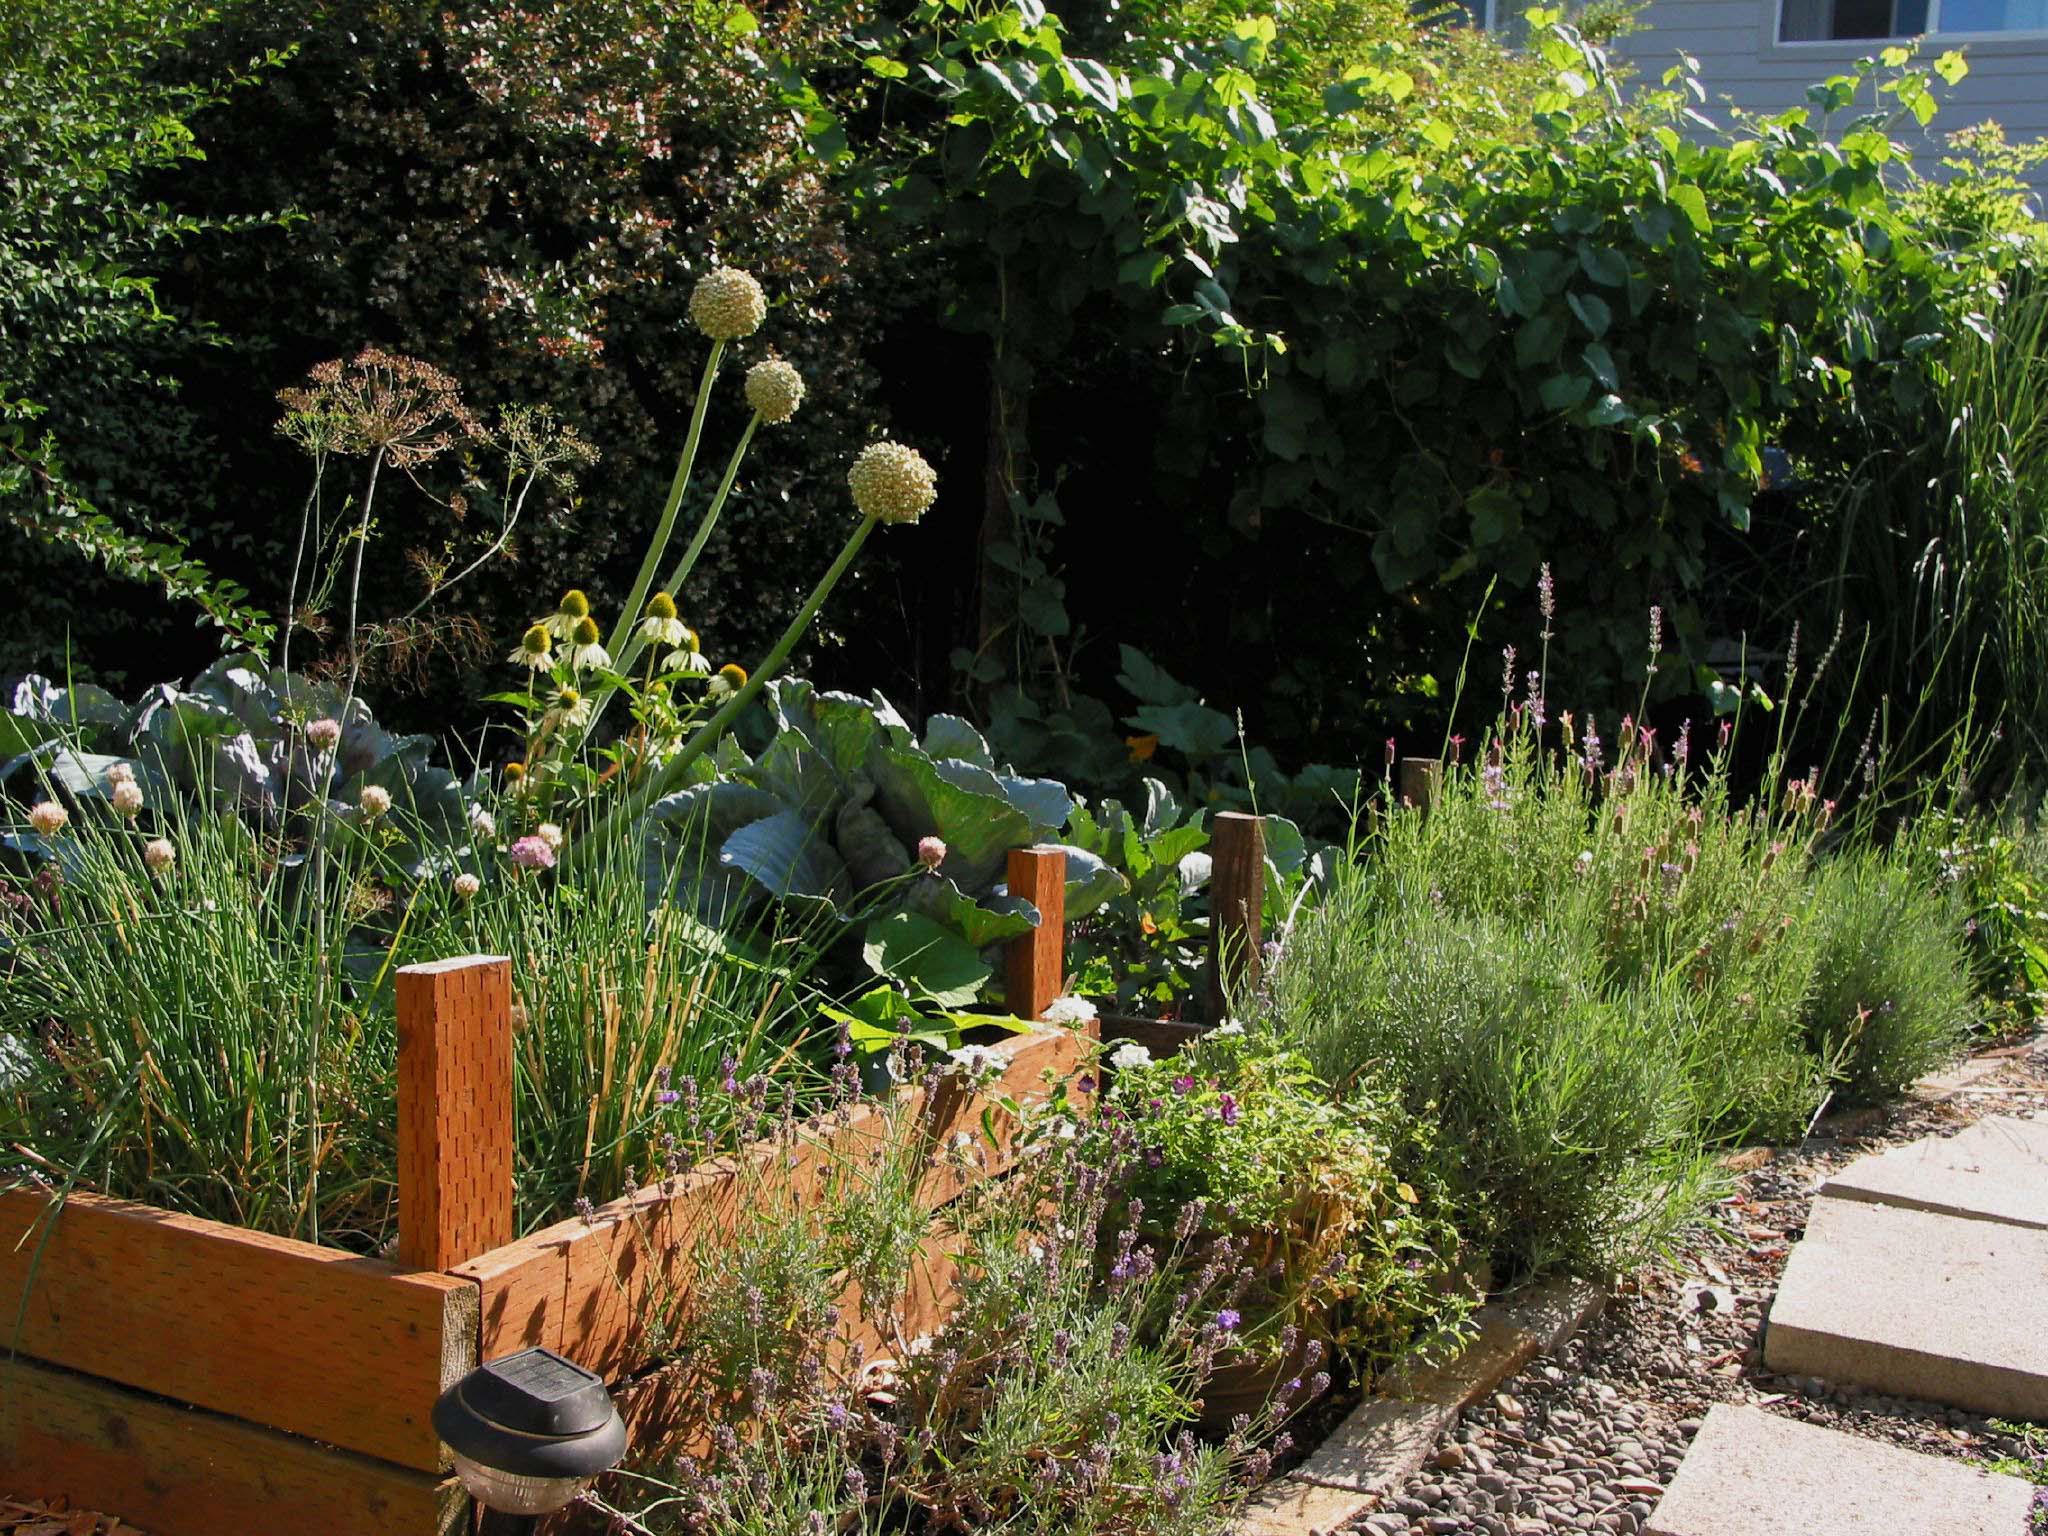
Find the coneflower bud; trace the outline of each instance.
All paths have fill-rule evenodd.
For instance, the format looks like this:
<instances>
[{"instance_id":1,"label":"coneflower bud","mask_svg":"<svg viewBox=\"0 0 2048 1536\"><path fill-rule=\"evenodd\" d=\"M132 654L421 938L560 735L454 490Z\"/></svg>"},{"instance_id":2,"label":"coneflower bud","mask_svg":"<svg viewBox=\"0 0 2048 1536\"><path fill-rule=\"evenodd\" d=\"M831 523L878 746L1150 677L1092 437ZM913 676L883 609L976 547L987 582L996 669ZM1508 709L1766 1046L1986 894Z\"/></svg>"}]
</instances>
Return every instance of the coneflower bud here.
<instances>
[{"instance_id":1,"label":"coneflower bud","mask_svg":"<svg viewBox=\"0 0 2048 1536\"><path fill-rule=\"evenodd\" d=\"M766 298L759 282L747 272L738 269L719 267L706 274L695 286L689 304L689 314L692 321L703 333L717 341L733 341L751 334L760 327L766 316Z\"/></svg>"},{"instance_id":2,"label":"coneflower bud","mask_svg":"<svg viewBox=\"0 0 2048 1536\"><path fill-rule=\"evenodd\" d=\"M146 866L153 873L160 875L167 873L176 862L176 849L169 839L159 838L146 843L143 850L143 858Z\"/></svg>"},{"instance_id":3,"label":"coneflower bud","mask_svg":"<svg viewBox=\"0 0 2048 1536\"><path fill-rule=\"evenodd\" d=\"M138 815L143 807L144 797L142 789L133 779L129 778L115 783L111 795L112 806L117 814L125 819L132 819Z\"/></svg>"},{"instance_id":4,"label":"coneflower bud","mask_svg":"<svg viewBox=\"0 0 2048 1536\"><path fill-rule=\"evenodd\" d=\"M30 809L29 818L31 827L43 837L53 837L61 833L68 824L70 814L63 806L53 801L41 801Z\"/></svg>"},{"instance_id":5,"label":"coneflower bud","mask_svg":"<svg viewBox=\"0 0 2048 1536\"><path fill-rule=\"evenodd\" d=\"M804 382L796 367L778 358L772 358L755 365L748 373L745 385L745 396L749 405L768 423L777 424L790 420L806 395Z\"/></svg>"},{"instance_id":6,"label":"coneflower bud","mask_svg":"<svg viewBox=\"0 0 2048 1536\"><path fill-rule=\"evenodd\" d=\"M358 801L359 807L365 819L373 821L382 817L390 811L392 804L392 797L389 791L381 786L367 785L360 790Z\"/></svg>"},{"instance_id":7,"label":"coneflower bud","mask_svg":"<svg viewBox=\"0 0 2048 1536\"><path fill-rule=\"evenodd\" d=\"M862 515L884 523L915 523L936 498L936 474L926 460L914 449L888 440L870 445L857 458L847 478L856 505Z\"/></svg>"}]
</instances>

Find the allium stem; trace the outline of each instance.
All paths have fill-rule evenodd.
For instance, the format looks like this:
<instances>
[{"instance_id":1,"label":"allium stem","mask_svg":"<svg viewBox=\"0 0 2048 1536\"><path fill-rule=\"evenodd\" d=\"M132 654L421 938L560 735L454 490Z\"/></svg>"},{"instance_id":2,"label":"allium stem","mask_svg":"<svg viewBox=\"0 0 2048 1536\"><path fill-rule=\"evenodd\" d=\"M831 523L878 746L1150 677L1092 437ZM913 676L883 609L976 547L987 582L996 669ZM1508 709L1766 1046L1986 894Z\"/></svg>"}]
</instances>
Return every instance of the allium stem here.
<instances>
[{"instance_id":1,"label":"allium stem","mask_svg":"<svg viewBox=\"0 0 2048 1536\"><path fill-rule=\"evenodd\" d=\"M715 340L707 357L688 433L661 517L606 649L618 656L640 614L669 541L693 469L715 377L725 349L725 342Z\"/></svg>"},{"instance_id":2,"label":"allium stem","mask_svg":"<svg viewBox=\"0 0 2048 1536\"><path fill-rule=\"evenodd\" d=\"M618 818L636 819L653 800L680 787L691 764L718 741L739 715L783 665L874 528L876 519L863 516L832 565L826 570L795 617L746 682L679 750L646 785L635 791L591 830L570 845L563 862L572 867L586 850L606 846L604 835Z\"/></svg>"}]
</instances>

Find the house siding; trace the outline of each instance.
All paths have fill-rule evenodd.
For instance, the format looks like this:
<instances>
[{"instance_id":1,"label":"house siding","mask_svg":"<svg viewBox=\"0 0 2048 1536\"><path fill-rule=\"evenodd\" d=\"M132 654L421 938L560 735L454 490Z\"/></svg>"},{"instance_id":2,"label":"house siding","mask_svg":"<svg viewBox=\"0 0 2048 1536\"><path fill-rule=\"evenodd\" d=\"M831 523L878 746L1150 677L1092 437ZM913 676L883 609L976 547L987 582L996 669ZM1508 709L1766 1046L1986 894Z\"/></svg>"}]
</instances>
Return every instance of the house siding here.
<instances>
[{"instance_id":1,"label":"house siding","mask_svg":"<svg viewBox=\"0 0 2048 1536\"><path fill-rule=\"evenodd\" d=\"M1772 115L1804 103L1806 86L1848 71L1856 61L1887 46L1881 40L1784 44L1776 41L1777 0L1651 0L1641 14L1644 29L1616 41L1610 50L1646 82L1657 82L1682 52L1697 59L1708 98L1705 114L1725 124L1734 108L1751 115ZM1930 172L1937 168L1942 136L1989 119L1998 121L2014 141L2048 137L2048 37L1946 39L1937 35L1922 41L1922 61L1952 47L1962 50L1971 68L1954 90L1940 89L1941 110L1925 131L1909 120L1894 135L1912 149L1917 168ZM2032 181L2036 191L2048 195L2048 166L2037 168Z\"/></svg>"}]
</instances>

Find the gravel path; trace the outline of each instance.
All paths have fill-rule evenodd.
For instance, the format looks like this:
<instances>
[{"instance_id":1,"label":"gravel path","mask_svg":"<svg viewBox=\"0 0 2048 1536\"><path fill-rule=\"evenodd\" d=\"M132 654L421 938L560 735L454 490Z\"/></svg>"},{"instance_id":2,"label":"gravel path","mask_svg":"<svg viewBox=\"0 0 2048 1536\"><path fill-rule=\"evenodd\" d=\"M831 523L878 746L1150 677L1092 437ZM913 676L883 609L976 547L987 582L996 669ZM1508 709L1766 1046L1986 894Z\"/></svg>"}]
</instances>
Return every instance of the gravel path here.
<instances>
[{"instance_id":1,"label":"gravel path","mask_svg":"<svg viewBox=\"0 0 2048 1536\"><path fill-rule=\"evenodd\" d=\"M2025 1445L1978 1416L1928 1403L1889 1398L1766 1373L1760 1365L1760 1326L1789 1251L1802 1232L1818 1184L1833 1170L1882 1146L1953 1132L1986 1115L2048 1116L2048 1041L1977 1064L1990 1073L1943 1098L1917 1096L1887 1110L1838 1116L1796 1150L1754 1154L1706 1228L1692 1235L1668 1263L1630 1278L1597 1322L1466 1414L1431 1466L1350 1529L1385 1536L1425 1533L1541 1536L1570 1531L1636 1533L1653 1510L1708 1406L1737 1402L1935 1454L1976 1461L2028 1454Z\"/></svg>"}]
</instances>

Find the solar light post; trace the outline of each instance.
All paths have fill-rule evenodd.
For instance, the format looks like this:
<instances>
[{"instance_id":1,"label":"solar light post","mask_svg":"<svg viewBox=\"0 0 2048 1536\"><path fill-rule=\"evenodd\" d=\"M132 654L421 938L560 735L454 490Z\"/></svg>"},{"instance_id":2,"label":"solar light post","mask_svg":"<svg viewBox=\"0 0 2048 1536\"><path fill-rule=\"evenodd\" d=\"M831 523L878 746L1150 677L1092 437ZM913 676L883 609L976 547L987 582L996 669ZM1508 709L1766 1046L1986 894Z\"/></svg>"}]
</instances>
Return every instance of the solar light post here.
<instances>
[{"instance_id":1,"label":"solar light post","mask_svg":"<svg viewBox=\"0 0 2048 1536\"><path fill-rule=\"evenodd\" d=\"M456 1473L469 1495L486 1511L483 1530L505 1536L535 1530L539 1516L564 1508L600 1473L617 1464L626 1449L625 1427L600 1378L547 1348L531 1348L483 1365L443 1392L432 1413L433 1428L453 1453Z\"/></svg>"}]
</instances>

